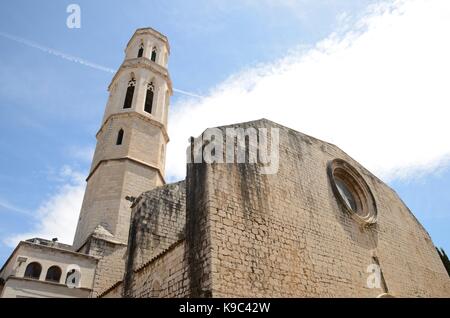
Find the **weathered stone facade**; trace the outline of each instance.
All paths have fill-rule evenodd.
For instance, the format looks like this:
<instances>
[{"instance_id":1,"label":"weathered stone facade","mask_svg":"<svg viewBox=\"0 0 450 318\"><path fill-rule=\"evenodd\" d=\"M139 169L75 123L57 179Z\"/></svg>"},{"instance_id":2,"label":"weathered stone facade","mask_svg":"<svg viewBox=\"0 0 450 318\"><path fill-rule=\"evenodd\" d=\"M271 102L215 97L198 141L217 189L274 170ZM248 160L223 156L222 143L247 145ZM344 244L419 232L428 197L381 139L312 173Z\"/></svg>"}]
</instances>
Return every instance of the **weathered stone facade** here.
<instances>
[{"instance_id":1,"label":"weathered stone facade","mask_svg":"<svg viewBox=\"0 0 450 318\"><path fill-rule=\"evenodd\" d=\"M94 256L99 259L96 270L96 272L93 283L92 297L96 297L107 288L118 281L122 280L125 268L127 247L125 244L104 239L93 236L88 240L89 248L87 250L86 254Z\"/></svg>"},{"instance_id":2,"label":"weathered stone facade","mask_svg":"<svg viewBox=\"0 0 450 318\"><path fill-rule=\"evenodd\" d=\"M185 183L184 181L157 188L141 195L134 204L128 244L127 259L127 270L124 282L125 295L131 297L135 296L134 290L139 289L133 285L138 281L142 281L141 277L147 273L149 269L145 269L142 273L143 264L148 264L144 267L153 266L157 266L158 269L164 268L170 272L166 272L158 274L166 279L172 274L174 269L164 261L162 266L159 259L173 249L183 241L184 237L186 215L185 198ZM182 261L182 257L176 256L177 264ZM171 252L171 258L174 258ZM154 260L156 265L152 264Z\"/></svg>"},{"instance_id":3,"label":"weathered stone facade","mask_svg":"<svg viewBox=\"0 0 450 318\"><path fill-rule=\"evenodd\" d=\"M128 264L124 295L128 297L376 297L385 293L398 297L450 297L450 280L428 234L394 191L336 146L316 139L266 120L219 128L235 127L278 128L280 133L279 158L279 172L270 176L259 173L257 164L188 163L185 204L186 214L182 212L184 197L173 189L181 184L168 185L144 194L133 208L135 228L131 230L129 239ZM375 224L361 225L344 210L333 192L327 169L329 163L337 158L345 160L360 173L373 194L377 209L377 218ZM379 288L369 288L367 268L372 264L380 265L382 282ZM161 231L172 234L163 246L154 243ZM186 217L184 233L180 232L183 225L182 217Z\"/></svg>"},{"instance_id":4,"label":"weathered stone facade","mask_svg":"<svg viewBox=\"0 0 450 318\"><path fill-rule=\"evenodd\" d=\"M449 296L450 281L436 252L428 234L394 191L337 147L268 121L263 120L242 125L271 128L275 126L280 129L280 167L278 173L271 175L259 175L252 165L232 165L216 164L190 167L188 178L196 180L196 186L191 188L193 201L187 204L187 214L194 213L205 220L204 229L197 227L192 233L205 232L205 237L197 241L208 247L210 256L196 261L204 269L199 284L203 290L209 290L214 297L227 296L252 297L282 296L297 297L374 297L380 294L381 290L367 288L367 267L374 262L374 257L379 262L388 292L396 296L415 297ZM373 192L378 208L378 221L374 226L363 228L341 209L331 189L327 171L328 162L337 158L344 159L359 171ZM197 289L196 295L201 295L201 291Z\"/></svg>"},{"instance_id":5,"label":"weathered stone facade","mask_svg":"<svg viewBox=\"0 0 450 318\"><path fill-rule=\"evenodd\" d=\"M184 238L186 215L185 181L166 185L144 193L137 199L133 207L127 258L127 266L134 270L139 266L163 252L176 242Z\"/></svg>"},{"instance_id":6,"label":"weathered stone facade","mask_svg":"<svg viewBox=\"0 0 450 318\"><path fill-rule=\"evenodd\" d=\"M189 274L185 256L186 248L184 240L180 240L172 245L163 253L134 271L132 280L125 291L127 297L143 298L166 297L172 298L175 297L189 297Z\"/></svg>"}]
</instances>

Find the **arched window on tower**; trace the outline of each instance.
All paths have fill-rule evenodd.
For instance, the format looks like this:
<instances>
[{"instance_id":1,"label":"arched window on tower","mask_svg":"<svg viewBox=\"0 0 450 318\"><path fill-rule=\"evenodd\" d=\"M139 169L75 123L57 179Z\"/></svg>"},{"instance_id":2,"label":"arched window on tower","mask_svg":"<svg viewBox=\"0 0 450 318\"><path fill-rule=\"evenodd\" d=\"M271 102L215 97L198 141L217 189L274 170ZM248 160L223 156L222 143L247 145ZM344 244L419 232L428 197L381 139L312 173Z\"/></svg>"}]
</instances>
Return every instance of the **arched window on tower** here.
<instances>
[{"instance_id":1,"label":"arched window on tower","mask_svg":"<svg viewBox=\"0 0 450 318\"><path fill-rule=\"evenodd\" d=\"M154 86L152 82L147 85L147 89L145 102L144 111L148 113L152 113L152 109L154 96Z\"/></svg>"},{"instance_id":2,"label":"arched window on tower","mask_svg":"<svg viewBox=\"0 0 450 318\"><path fill-rule=\"evenodd\" d=\"M134 78L129 81L127 89L124 103L123 107L124 109L131 108L131 106L133 98L136 82L136 81Z\"/></svg>"},{"instance_id":3,"label":"arched window on tower","mask_svg":"<svg viewBox=\"0 0 450 318\"><path fill-rule=\"evenodd\" d=\"M151 59L153 62L157 62L156 61L157 50L156 47L153 47L151 55Z\"/></svg>"},{"instance_id":4,"label":"arched window on tower","mask_svg":"<svg viewBox=\"0 0 450 318\"><path fill-rule=\"evenodd\" d=\"M123 141L124 131L123 129L120 129L118 133L117 138L116 145L121 145Z\"/></svg>"},{"instance_id":5,"label":"arched window on tower","mask_svg":"<svg viewBox=\"0 0 450 318\"><path fill-rule=\"evenodd\" d=\"M59 283L61 276L62 272L59 266L52 266L48 269L45 280L47 281Z\"/></svg>"},{"instance_id":6,"label":"arched window on tower","mask_svg":"<svg viewBox=\"0 0 450 318\"><path fill-rule=\"evenodd\" d=\"M144 46L142 42L139 47L138 54L137 58L138 57L139 58L143 56L144 50Z\"/></svg>"},{"instance_id":7,"label":"arched window on tower","mask_svg":"<svg viewBox=\"0 0 450 318\"><path fill-rule=\"evenodd\" d=\"M29 264L28 265L26 268L24 277L25 276L27 278L35 279L39 280L42 269L42 266L37 262L33 262Z\"/></svg>"}]
</instances>

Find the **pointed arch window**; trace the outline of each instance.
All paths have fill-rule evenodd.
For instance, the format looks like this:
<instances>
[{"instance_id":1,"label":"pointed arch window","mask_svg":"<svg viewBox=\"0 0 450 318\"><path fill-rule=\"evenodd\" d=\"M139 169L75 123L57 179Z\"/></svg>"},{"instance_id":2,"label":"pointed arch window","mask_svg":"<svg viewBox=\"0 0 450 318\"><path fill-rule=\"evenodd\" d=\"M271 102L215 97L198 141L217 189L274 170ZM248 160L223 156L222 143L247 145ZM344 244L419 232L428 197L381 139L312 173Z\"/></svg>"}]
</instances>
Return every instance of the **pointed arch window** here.
<instances>
[{"instance_id":1,"label":"pointed arch window","mask_svg":"<svg viewBox=\"0 0 450 318\"><path fill-rule=\"evenodd\" d=\"M144 111L148 113L152 113L153 102L154 96L154 87L153 82L152 82L147 85L147 89L145 102Z\"/></svg>"},{"instance_id":2,"label":"pointed arch window","mask_svg":"<svg viewBox=\"0 0 450 318\"><path fill-rule=\"evenodd\" d=\"M127 89L124 103L123 107L124 109L131 108L134 92L136 84L136 80L134 78L129 81Z\"/></svg>"},{"instance_id":3,"label":"pointed arch window","mask_svg":"<svg viewBox=\"0 0 450 318\"><path fill-rule=\"evenodd\" d=\"M116 145L121 145L123 141L124 131L123 129L120 129L118 133L117 138Z\"/></svg>"},{"instance_id":4,"label":"pointed arch window","mask_svg":"<svg viewBox=\"0 0 450 318\"><path fill-rule=\"evenodd\" d=\"M144 46L142 42L139 47L138 54L137 58L138 57L139 58L143 56L144 50Z\"/></svg>"},{"instance_id":5,"label":"pointed arch window","mask_svg":"<svg viewBox=\"0 0 450 318\"><path fill-rule=\"evenodd\" d=\"M153 62L157 62L156 61L157 50L156 47L153 47L151 55L151 59Z\"/></svg>"}]
</instances>

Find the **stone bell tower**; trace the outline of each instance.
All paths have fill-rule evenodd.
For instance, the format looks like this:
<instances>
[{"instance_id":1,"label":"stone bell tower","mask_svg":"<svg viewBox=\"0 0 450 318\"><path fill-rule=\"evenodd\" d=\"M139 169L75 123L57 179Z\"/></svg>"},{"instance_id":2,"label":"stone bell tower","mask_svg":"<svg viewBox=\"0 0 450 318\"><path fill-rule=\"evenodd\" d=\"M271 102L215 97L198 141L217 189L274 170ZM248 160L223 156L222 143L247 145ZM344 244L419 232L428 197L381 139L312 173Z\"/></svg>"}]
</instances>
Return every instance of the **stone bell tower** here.
<instances>
[{"instance_id":1,"label":"stone bell tower","mask_svg":"<svg viewBox=\"0 0 450 318\"><path fill-rule=\"evenodd\" d=\"M169 140L167 132L167 122L169 99L172 93L171 83L167 69L168 56L170 51L167 37L150 28L143 28L136 31L126 46L124 61L114 76L108 89L110 93L101 126L96 136L97 144L90 172L87 178L87 184L74 241L74 248L81 252L94 255L104 252L100 257L115 255L113 260L107 260L110 267L122 262L118 250L125 250L128 238L131 212L129 198L138 196L143 192L164 184L165 149ZM101 268L97 268L97 273L101 272ZM120 281L122 276L116 275ZM106 280L103 276L98 280ZM107 271L113 272L113 267ZM114 283L114 278L108 278ZM98 240L104 241L99 245ZM108 282L100 284L106 286Z\"/></svg>"}]
</instances>

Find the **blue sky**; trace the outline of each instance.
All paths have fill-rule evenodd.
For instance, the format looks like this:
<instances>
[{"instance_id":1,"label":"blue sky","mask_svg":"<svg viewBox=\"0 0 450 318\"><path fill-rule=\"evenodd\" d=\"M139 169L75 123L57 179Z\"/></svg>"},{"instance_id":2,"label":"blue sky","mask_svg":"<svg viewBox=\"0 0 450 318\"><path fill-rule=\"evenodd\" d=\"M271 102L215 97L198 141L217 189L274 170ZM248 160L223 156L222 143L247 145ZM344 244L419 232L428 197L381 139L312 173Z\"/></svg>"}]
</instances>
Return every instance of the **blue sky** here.
<instances>
[{"instance_id":1,"label":"blue sky","mask_svg":"<svg viewBox=\"0 0 450 318\"><path fill-rule=\"evenodd\" d=\"M362 0L336 1L253 0L237 1L77 1L81 8L81 29L66 28L66 8L72 1L18 1L2 3L0 14L0 150L0 264L4 261L12 250L15 240L35 234L62 236L61 229L72 228L79 212L73 213L80 201L95 142L95 134L100 124L108 94L107 87L112 77L110 73L74 62L25 44L25 40L116 70L122 61L124 47L136 28L150 26L167 35L171 45L169 67L174 87L207 97L203 101L176 93L171 100L173 148L185 150L181 141L212 125L266 117L318 137L335 143L383 178L395 189L429 232L436 244L450 251L448 228L450 223L450 173L448 137L441 100L442 71L448 69L445 59L436 52L448 52L439 36L448 25L439 25L434 14L442 14L442 9L423 10L420 0L415 5L386 8L377 1ZM223 107L241 101L261 100L260 85L271 83L274 95L281 86L287 86L289 100L276 114L264 106L259 109L249 106L242 110ZM354 132L341 130L320 115L325 108L332 113L346 105L355 105L354 119L366 118L361 139L355 139ZM393 60L395 67L386 68L405 77L387 75L376 70L359 73L356 67L340 68L347 63L375 64L379 70ZM183 166L168 159L169 181L182 178ZM198 115L185 130L185 109L193 108ZM421 29L408 31L409 23L419 24L417 11L424 12ZM421 36L425 39L419 51L411 38ZM365 50L376 53L371 61L366 60ZM405 74L409 64L414 64L413 75ZM366 101L368 93L384 90ZM382 86L392 78L397 81L392 85ZM291 113L301 118L292 124ZM374 50L366 39L379 44ZM428 109L432 116L424 118L422 113ZM307 89L317 82L321 89ZM392 38L383 35L380 30L393 34ZM294 83L299 84L298 95L292 95L296 90ZM342 79L328 83L324 78ZM332 100L323 100L322 95L332 96ZM367 82L366 88L358 87L360 82ZM412 92L410 99L405 99L405 92ZM59 213L64 216L58 221L53 220ZM177 157L174 149L168 156ZM436 96L422 100L422 96Z\"/></svg>"}]
</instances>

